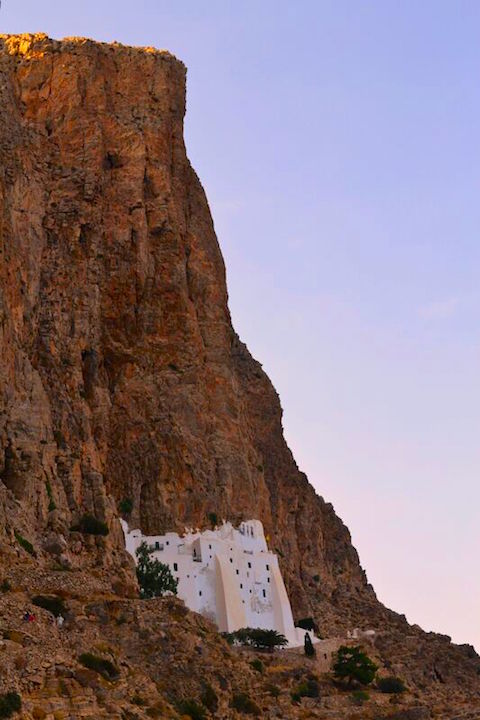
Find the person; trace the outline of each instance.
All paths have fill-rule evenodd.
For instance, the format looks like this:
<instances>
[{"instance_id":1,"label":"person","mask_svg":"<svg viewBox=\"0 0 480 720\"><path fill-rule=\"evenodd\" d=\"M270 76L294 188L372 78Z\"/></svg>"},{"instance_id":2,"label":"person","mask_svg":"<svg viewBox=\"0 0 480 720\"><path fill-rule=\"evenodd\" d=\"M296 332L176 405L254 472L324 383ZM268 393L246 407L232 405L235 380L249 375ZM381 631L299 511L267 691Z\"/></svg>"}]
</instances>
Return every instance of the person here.
<instances>
[{"instance_id":1,"label":"person","mask_svg":"<svg viewBox=\"0 0 480 720\"><path fill-rule=\"evenodd\" d=\"M57 618L57 624L58 628L62 628L62 627L64 623L64 617L61 615L60 614Z\"/></svg>"}]
</instances>

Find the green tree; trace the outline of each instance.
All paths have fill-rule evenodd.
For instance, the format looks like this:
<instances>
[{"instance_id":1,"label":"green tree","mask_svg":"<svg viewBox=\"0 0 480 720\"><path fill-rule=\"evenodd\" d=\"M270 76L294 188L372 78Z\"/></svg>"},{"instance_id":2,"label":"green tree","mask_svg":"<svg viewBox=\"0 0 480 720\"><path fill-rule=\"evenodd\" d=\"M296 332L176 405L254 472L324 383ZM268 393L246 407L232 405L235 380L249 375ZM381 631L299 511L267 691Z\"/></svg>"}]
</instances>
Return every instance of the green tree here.
<instances>
[{"instance_id":1,"label":"green tree","mask_svg":"<svg viewBox=\"0 0 480 720\"><path fill-rule=\"evenodd\" d=\"M304 638L304 651L306 656L311 657L315 656L316 652L309 634L310 633L306 632Z\"/></svg>"},{"instance_id":2,"label":"green tree","mask_svg":"<svg viewBox=\"0 0 480 720\"><path fill-rule=\"evenodd\" d=\"M168 565L162 563L156 559L150 558L154 548L149 547L146 542L142 542L136 551L137 561L136 575L140 586L140 593L142 598L152 598L162 596L169 591L177 595L177 586L178 582L173 576Z\"/></svg>"},{"instance_id":3,"label":"green tree","mask_svg":"<svg viewBox=\"0 0 480 720\"><path fill-rule=\"evenodd\" d=\"M342 681L346 681L349 686L355 683L363 685L368 685L374 680L377 669L377 665L363 652L360 646L348 647L350 646L341 646L337 652L335 661L333 667L334 674L336 678Z\"/></svg>"}]
</instances>

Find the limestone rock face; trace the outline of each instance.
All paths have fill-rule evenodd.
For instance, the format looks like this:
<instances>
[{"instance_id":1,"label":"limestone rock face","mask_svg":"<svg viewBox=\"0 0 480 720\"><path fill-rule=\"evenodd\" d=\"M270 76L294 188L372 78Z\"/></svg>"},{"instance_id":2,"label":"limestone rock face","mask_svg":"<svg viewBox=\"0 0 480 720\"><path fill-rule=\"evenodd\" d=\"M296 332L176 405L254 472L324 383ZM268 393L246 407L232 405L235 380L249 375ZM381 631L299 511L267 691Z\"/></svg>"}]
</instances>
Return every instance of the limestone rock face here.
<instances>
[{"instance_id":1,"label":"limestone rock face","mask_svg":"<svg viewBox=\"0 0 480 720\"><path fill-rule=\"evenodd\" d=\"M205 526L216 519L261 519L271 548L278 554L295 617L314 616L323 635L345 637L346 628L376 628L376 656L386 672L400 674L415 692L454 699L478 707L480 700L478 657L472 649L452 646L448 638L426 634L380 604L368 584L345 526L299 471L283 437L281 405L272 384L231 327L224 266L204 192L186 156L183 135L185 104L185 67L167 52L102 44L76 38L56 42L43 35L0 36L0 583L0 621L13 632L31 593L60 591L74 603L125 599L126 609L137 591L132 559L125 553L118 511L131 505L129 522L147 534ZM94 516L108 535L81 532L84 515ZM4 580L23 593L9 597ZM130 628L124 625L121 642L131 642ZM0 689L19 679L12 670ZM183 678L191 672L185 660Z\"/></svg>"},{"instance_id":2,"label":"limestone rock face","mask_svg":"<svg viewBox=\"0 0 480 720\"><path fill-rule=\"evenodd\" d=\"M122 540L115 521L117 504L126 497L133 501L132 521L148 533L206 525L209 513L236 522L249 517L259 517L279 554L297 613L309 613L316 597L328 598L340 589L371 595L345 527L300 473L282 435L280 400L267 377L231 328L224 265L203 189L187 158L183 138L185 103L185 66L168 53L74 39L58 42L38 36L4 36L0 42L0 350L0 473L2 493L22 506L26 530L64 532L86 511L112 526L106 549L118 550Z\"/></svg>"}]
</instances>

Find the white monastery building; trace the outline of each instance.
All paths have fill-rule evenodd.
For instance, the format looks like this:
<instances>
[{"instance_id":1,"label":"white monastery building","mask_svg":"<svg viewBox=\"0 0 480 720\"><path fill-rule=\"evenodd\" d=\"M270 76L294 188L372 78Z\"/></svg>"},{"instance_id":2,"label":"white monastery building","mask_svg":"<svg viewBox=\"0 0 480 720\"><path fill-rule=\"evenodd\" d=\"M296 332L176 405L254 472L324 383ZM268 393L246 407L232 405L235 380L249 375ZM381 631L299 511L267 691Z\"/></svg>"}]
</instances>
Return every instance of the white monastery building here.
<instances>
[{"instance_id":1,"label":"white monastery building","mask_svg":"<svg viewBox=\"0 0 480 720\"><path fill-rule=\"evenodd\" d=\"M290 646L303 645L305 630L295 627L290 604L278 563L277 556L268 550L262 523L257 520L244 521L236 530L229 521L214 530L197 531L187 530L183 537L173 532L160 536L143 536L140 530L129 530L126 522L122 520L127 551L136 559L136 550L143 541L153 548L152 557L168 565L177 582L177 594L191 610L198 612L215 622L221 632L231 632L246 627L276 630L287 638Z\"/></svg>"}]
</instances>

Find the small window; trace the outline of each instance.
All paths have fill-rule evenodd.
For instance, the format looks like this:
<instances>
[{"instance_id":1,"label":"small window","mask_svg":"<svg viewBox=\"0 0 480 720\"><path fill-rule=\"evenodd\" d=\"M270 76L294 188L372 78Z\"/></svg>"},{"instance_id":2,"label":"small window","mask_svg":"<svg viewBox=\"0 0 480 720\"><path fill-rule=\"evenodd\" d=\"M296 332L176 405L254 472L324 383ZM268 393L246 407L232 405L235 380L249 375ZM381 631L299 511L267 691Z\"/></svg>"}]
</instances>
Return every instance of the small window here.
<instances>
[{"instance_id":1,"label":"small window","mask_svg":"<svg viewBox=\"0 0 480 720\"><path fill-rule=\"evenodd\" d=\"M167 539L166 543L167 547L169 545L169 541Z\"/></svg>"},{"instance_id":2,"label":"small window","mask_svg":"<svg viewBox=\"0 0 480 720\"><path fill-rule=\"evenodd\" d=\"M231 557L230 559L230 563L233 563L233 559Z\"/></svg>"},{"instance_id":3,"label":"small window","mask_svg":"<svg viewBox=\"0 0 480 720\"><path fill-rule=\"evenodd\" d=\"M209 558L212 559L212 555L210 555Z\"/></svg>"},{"instance_id":4,"label":"small window","mask_svg":"<svg viewBox=\"0 0 480 720\"><path fill-rule=\"evenodd\" d=\"M160 549L160 545L159 541L156 541L155 544L155 549L158 550Z\"/></svg>"},{"instance_id":5,"label":"small window","mask_svg":"<svg viewBox=\"0 0 480 720\"><path fill-rule=\"evenodd\" d=\"M249 593L252 594L252 590L250 588Z\"/></svg>"},{"instance_id":6,"label":"small window","mask_svg":"<svg viewBox=\"0 0 480 720\"><path fill-rule=\"evenodd\" d=\"M267 578L267 582L270 583L270 578Z\"/></svg>"},{"instance_id":7,"label":"small window","mask_svg":"<svg viewBox=\"0 0 480 720\"><path fill-rule=\"evenodd\" d=\"M265 589L262 590L263 595L264 599L266 597L266 593Z\"/></svg>"},{"instance_id":8,"label":"small window","mask_svg":"<svg viewBox=\"0 0 480 720\"><path fill-rule=\"evenodd\" d=\"M244 584L240 583L240 589L243 589L243 585Z\"/></svg>"},{"instance_id":9,"label":"small window","mask_svg":"<svg viewBox=\"0 0 480 720\"><path fill-rule=\"evenodd\" d=\"M211 551L212 547L210 543L209 546L208 546Z\"/></svg>"},{"instance_id":10,"label":"small window","mask_svg":"<svg viewBox=\"0 0 480 720\"><path fill-rule=\"evenodd\" d=\"M240 570L236 569L236 575L239 575L239 571Z\"/></svg>"},{"instance_id":11,"label":"small window","mask_svg":"<svg viewBox=\"0 0 480 720\"><path fill-rule=\"evenodd\" d=\"M202 596L202 591L200 589L199 593L199 596Z\"/></svg>"},{"instance_id":12,"label":"small window","mask_svg":"<svg viewBox=\"0 0 480 720\"><path fill-rule=\"evenodd\" d=\"M247 570L246 576L247 574L247 578L249 578L249 573Z\"/></svg>"},{"instance_id":13,"label":"small window","mask_svg":"<svg viewBox=\"0 0 480 720\"><path fill-rule=\"evenodd\" d=\"M248 568L251 568L252 567L251 562L248 562Z\"/></svg>"},{"instance_id":14,"label":"small window","mask_svg":"<svg viewBox=\"0 0 480 720\"><path fill-rule=\"evenodd\" d=\"M174 571L178 571L178 565L175 561L173 565Z\"/></svg>"},{"instance_id":15,"label":"small window","mask_svg":"<svg viewBox=\"0 0 480 720\"><path fill-rule=\"evenodd\" d=\"M269 564L266 564L266 570L269 571L270 569Z\"/></svg>"}]
</instances>

